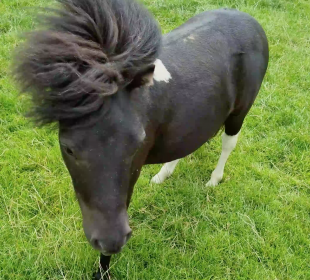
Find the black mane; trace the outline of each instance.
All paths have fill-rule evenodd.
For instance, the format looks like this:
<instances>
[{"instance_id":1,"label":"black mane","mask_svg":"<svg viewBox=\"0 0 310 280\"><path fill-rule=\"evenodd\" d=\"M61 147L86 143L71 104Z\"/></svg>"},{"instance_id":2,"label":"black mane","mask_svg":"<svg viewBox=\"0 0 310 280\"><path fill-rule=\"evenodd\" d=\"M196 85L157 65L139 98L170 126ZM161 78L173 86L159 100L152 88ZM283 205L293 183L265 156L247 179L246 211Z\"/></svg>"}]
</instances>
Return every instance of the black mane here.
<instances>
[{"instance_id":1,"label":"black mane","mask_svg":"<svg viewBox=\"0 0 310 280\"><path fill-rule=\"evenodd\" d=\"M39 124L45 124L63 120L79 118L91 113L100 109L104 102L105 97L113 94L129 80L140 70L154 62L158 55L161 43L161 33L157 23L144 7L132 0L57 0L62 4L62 9L53 9L52 14L43 16L45 29L31 32L26 42L19 51L16 61L15 77L22 86L22 91L31 93L33 104L31 114Z\"/></svg>"}]
</instances>

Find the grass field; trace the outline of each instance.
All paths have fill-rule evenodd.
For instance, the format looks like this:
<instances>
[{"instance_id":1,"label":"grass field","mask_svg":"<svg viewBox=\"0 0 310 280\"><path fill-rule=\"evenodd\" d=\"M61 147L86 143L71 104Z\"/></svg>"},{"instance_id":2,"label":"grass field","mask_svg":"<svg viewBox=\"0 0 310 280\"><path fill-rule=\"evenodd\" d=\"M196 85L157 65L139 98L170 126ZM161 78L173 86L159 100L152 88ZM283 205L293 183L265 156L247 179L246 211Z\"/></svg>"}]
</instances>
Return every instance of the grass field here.
<instances>
[{"instance_id":1,"label":"grass field","mask_svg":"<svg viewBox=\"0 0 310 280\"><path fill-rule=\"evenodd\" d=\"M146 166L136 186L130 210L130 219L134 234L123 253L113 258L111 271L114 279L160 280L201 279L230 279L285 280L310 279L310 61L310 1L303 0L144 0L146 4L160 21L163 31L167 32L182 23L191 16L204 10L222 7L232 7L250 13L263 25L269 38L271 58L268 73L259 96L244 125L238 146L228 161L223 183L214 189L204 187L220 155L220 136L205 145L180 163L173 177L160 186L149 184L151 177L159 170L159 166ZM88 245L82 229L80 211L76 201L67 171L61 159L56 132L47 128L38 129L22 116L26 109L25 97L18 97L18 92L9 74L12 51L20 42L19 32L33 28L33 7L47 5L46 0L0 0L0 274L0 280L89 279L98 264L98 254Z\"/></svg>"}]
</instances>

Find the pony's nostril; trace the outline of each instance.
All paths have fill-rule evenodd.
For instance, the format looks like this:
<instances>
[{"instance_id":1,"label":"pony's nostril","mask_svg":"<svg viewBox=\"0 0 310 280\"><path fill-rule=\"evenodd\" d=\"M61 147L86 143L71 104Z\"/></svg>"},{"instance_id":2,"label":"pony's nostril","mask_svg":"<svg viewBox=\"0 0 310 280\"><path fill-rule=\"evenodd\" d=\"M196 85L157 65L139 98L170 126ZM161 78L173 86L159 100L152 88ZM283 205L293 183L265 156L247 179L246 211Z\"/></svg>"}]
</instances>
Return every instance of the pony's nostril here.
<instances>
[{"instance_id":1,"label":"pony's nostril","mask_svg":"<svg viewBox=\"0 0 310 280\"><path fill-rule=\"evenodd\" d=\"M103 245L101 241L97 239L94 239L90 242L94 245L92 246L98 250L103 250Z\"/></svg>"}]
</instances>

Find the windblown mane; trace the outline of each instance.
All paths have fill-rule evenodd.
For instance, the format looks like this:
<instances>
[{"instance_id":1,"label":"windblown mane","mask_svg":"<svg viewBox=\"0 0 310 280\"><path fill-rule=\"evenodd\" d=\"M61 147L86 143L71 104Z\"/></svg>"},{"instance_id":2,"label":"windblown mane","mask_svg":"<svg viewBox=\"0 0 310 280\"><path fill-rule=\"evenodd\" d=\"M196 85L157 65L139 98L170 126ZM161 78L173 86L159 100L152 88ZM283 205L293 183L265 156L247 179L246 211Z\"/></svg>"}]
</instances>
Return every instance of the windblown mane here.
<instances>
[{"instance_id":1,"label":"windblown mane","mask_svg":"<svg viewBox=\"0 0 310 280\"><path fill-rule=\"evenodd\" d=\"M19 51L16 61L15 77L22 87L22 91L30 93L33 101L32 116L40 124L45 124L63 120L79 118L96 111L102 107L105 97L112 95L135 75L135 73L153 63L157 58L161 43L161 33L157 23L146 9L133 0L58 0L63 8L59 9L52 9L52 14L44 16L44 29L30 33L25 43Z\"/></svg>"}]
</instances>

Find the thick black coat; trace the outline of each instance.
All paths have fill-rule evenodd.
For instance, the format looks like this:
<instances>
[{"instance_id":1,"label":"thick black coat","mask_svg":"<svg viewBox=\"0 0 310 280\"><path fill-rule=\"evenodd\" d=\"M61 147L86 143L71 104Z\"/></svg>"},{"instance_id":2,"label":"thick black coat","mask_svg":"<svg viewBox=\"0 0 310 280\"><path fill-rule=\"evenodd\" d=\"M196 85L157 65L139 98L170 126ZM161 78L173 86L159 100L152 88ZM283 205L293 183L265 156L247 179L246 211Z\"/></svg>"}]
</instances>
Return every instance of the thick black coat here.
<instances>
[{"instance_id":1,"label":"thick black coat","mask_svg":"<svg viewBox=\"0 0 310 280\"><path fill-rule=\"evenodd\" d=\"M216 134L227 121L234 120L232 124L227 123L226 130L230 135L236 134L240 129L244 118L252 105L259 90L267 68L268 60L268 45L265 33L257 21L245 13L229 9L223 9L205 12L191 19L181 26L164 36L162 52L160 58L173 77L168 83L162 82L155 82L155 87L150 89L151 99L150 120L156 120L156 135L155 140L147 159L147 163L162 163L186 156L194 151ZM152 117L153 113L157 117Z\"/></svg>"}]
</instances>

